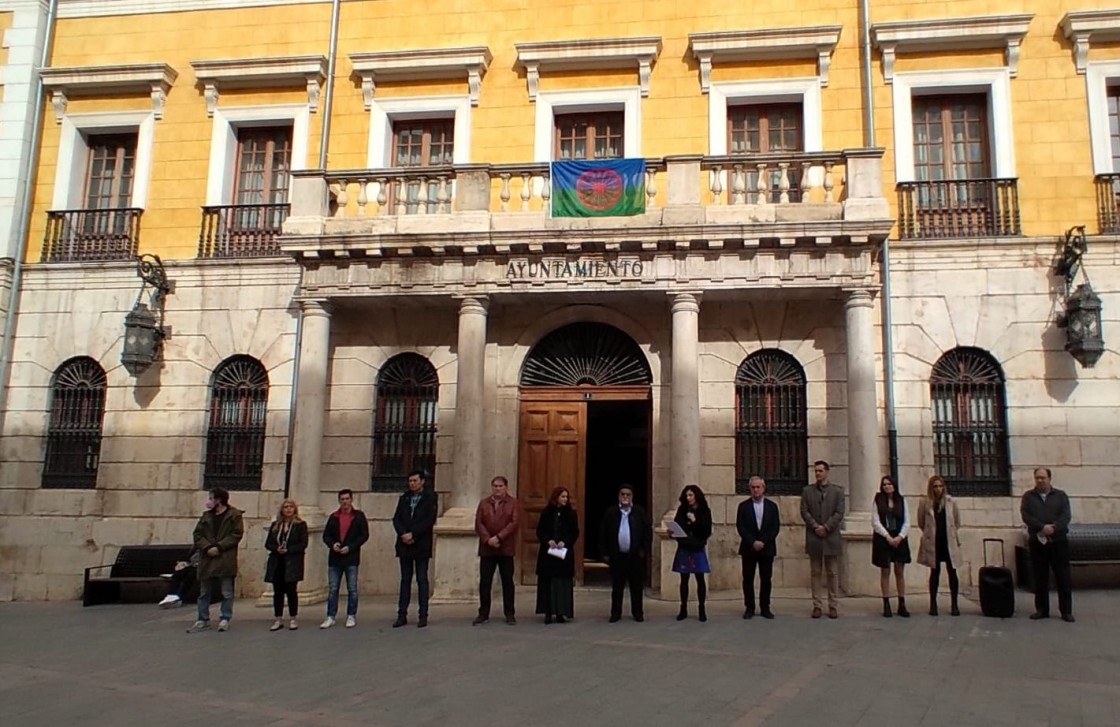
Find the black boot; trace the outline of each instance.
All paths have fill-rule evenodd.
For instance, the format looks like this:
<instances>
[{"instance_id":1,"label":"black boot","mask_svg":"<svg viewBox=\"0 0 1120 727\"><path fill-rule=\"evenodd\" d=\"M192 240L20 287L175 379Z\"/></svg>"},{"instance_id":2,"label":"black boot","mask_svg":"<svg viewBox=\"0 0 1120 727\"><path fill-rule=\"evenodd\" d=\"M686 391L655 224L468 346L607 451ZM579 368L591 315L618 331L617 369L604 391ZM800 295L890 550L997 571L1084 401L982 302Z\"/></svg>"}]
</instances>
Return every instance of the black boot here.
<instances>
[{"instance_id":1,"label":"black boot","mask_svg":"<svg viewBox=\"0 0 1120 727\"><path fill-rule=\"evenodd\" d=\"M688 615L687 605L686 603L682 603L678 614L675 620L681 621L686 619Z\"/></svg>"},{"instance_id":2,"label":"black boot","mask_svg":"<svg viewBox=\"0 0 1120 727\"><path fill-rule=\"evenodd\" d=\"M905 597L900 596L898 599L898 605L897 612L898 616L905 618L909 618L910 614L906 607L905 601Z\"/></svg>"},{"instance_id":3,"label":"black boot","mask_svg":"<svg viewBox=\"0 0 1120 727\"><path fill-rule=\"evenodd\" d=\"M936 592L930 592L930 606L929 615L934 616L938 616L937 596Z\"/></svg>"},{"instance_id":4,"label":"black boot","mask_svg":"<svg viewBox=\"0 0 1120 727\"><path fill-rule=\"evenodd\" d=\"M955 592L951 592L951 610L950 612L951 616L960 616L960 611L958 605L958 594Z\"/></svg>"},{"instance_id":5,"label":"black boot","mask_svg":"<svg viewBox=\"0 0 1120 727\"><path fill-rule=\"evenodd\" d=\"M893 616L890 604L890 600L889 597L882 597L883 607L883 617L889 618Z\"/></svg>"},{"instance_id":6,"label":"black boot","mask_svg":"<svg viewBox=\"0 0 1120 727\"><path fill-rule=\"evenodd\" d=\"M707 617L705 608L705 604L702 600L698 605L698 615L699 621L703 622L707 622Z\"/></svg>"}]
</instances>

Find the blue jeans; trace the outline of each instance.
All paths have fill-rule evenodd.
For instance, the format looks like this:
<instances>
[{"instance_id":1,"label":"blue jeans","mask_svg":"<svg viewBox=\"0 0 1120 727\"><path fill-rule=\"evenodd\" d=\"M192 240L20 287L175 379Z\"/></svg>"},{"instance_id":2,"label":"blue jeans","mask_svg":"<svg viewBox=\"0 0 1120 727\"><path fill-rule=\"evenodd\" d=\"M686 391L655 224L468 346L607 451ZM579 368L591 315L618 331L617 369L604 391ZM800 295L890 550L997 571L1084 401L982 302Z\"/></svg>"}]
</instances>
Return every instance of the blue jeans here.
<instances>
[{"instance_id":1,"label":"blue jeans","mask_svg":"<svg viewBox=\"0 0 1120 727\"><path fill-rule=\"evenodd\" d=\"M333 618L337 615L339 593L343 572L345 571L347 590L347 616L356 616L358 604L358 565L344 567L338 567L328 566L328 583L327 616Z\"/></svg>"},{"instance_id":2,"label":"blue jeans","mask_svg":"<svg viewBox=\"0 0 1120 727\"><path fill-rule=\"evenodd\" d=\"M222 576L213 578L201 579L199 596L197 602L198 620L206 622L210 621L210 609L212 589L215 582L219 582L220 592L222 596L220 607L220 619L229 621L233 616L234 576Z\"/></svg>"}]
</instances>

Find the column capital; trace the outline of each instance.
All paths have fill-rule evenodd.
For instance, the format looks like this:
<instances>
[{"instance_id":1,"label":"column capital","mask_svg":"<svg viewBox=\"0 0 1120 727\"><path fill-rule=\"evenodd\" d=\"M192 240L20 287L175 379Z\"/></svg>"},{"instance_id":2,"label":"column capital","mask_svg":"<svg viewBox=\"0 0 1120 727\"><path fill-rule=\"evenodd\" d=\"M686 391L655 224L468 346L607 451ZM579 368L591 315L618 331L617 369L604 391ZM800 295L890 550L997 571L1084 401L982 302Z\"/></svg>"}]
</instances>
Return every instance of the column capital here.
<instances>
[{"instance_id":1,"label":"column capital","mask_svg":"<svg viewBox=\"0 0 1120 727\"><path fill-rule=\"evenodd\" d=\"M860 307L871 307L873 304L873 299L874 291L868 288L844 288L845 298L845 308Z\"/></svg>"},{"instance_id":2,"label":"column capital","mask_svg":"<svg viewBox=\"0 0 1120 727\"><path fill-rule=\"evenodd\" d=\"M669 293L672 302L671 309L673 313L680 312L688 312L699 313L699 305L702 295L698 290L694 292L673 292Z\"/></svg>"},{"instance_id":3,"label":"column capital","mask_svg":"<svg viewBox=\"0 0 1120 727\"><path fill-rule=\"evenodd\" d=\"M303 299L299 301L301 313L304 317L318 316L330 318L331 314L331 303L326 299Z\"/></svg>"},{"instance_id":4,"label":"column capital","mask_svg":"<svg viewBox=\"0 0 1120 727\"><path fill-rule=\"evenodd\" d=\"M453 298L459 301L459 315L487 315L489 304L489 297L485 295L458 295Z\"/></svg>"}]
</instances>

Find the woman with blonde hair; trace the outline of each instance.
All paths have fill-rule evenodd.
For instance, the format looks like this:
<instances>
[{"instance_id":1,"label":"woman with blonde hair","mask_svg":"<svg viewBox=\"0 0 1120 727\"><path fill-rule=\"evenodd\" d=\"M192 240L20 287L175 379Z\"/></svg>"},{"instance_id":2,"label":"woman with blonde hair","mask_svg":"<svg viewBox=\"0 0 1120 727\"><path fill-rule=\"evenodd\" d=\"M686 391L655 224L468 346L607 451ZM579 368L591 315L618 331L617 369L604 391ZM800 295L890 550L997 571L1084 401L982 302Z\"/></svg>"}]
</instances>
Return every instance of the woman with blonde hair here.
<instances>
[{"instance_id":1,"label":"woman with blonde hair","mask_svg":"<svg viewBox=\"0 0 1120 727\"><path fill-rule=\"evenodd\" d=\"M283 627L283 605L286 597L290 619L288 627L292 631L298 628L298 582L304 578L304 556L308 543L308 529L306 523L299 517L297 504L292 499L284 499L266 537L265 548L269 551L264 581L273 585L273 603L275 620L269 631L280 631Z\"/></svg>"},{"instance_id":2,"label":"woman with blonde hair","mask_svg":"<svg viewBox=\"0 0 1120 727\"><path fill-rule=\"evenodd\" d=\"M959 537L960 517L958 507L948 492L944 478L935 474L928 479L927 494L920 504L918 514L918 526L922 533L917 562L931 569L929 582L930 604L930 616L938 615L937 597L941 563L945 563L949 581L951 600L951 616L960 616L958 605L959 583L956 567L960 562L960 542Z\"/></svg>"}]
</instances>

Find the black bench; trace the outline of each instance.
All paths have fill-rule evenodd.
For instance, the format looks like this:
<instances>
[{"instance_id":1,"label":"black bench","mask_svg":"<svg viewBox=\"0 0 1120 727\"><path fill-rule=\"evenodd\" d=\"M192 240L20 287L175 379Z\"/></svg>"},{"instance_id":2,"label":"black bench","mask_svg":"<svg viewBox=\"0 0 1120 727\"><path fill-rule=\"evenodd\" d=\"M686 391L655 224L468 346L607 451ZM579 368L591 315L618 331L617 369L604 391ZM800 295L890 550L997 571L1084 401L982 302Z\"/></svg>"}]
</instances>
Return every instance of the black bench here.
<instances>
[{"instance_id":1,"label":"black bench","mask_svg":"<svg viewBox=\"0 0 1120 727\"><path fill-rule=\"evenodd\" d=\"M135 602L149 601L154 603L166 594L169 580L161 575L171 573L177 561L188 561L193 547L188 544L164 545L122 546L118 552L114 563L85 568L83 587L83 606L95 605L122 601ZM108 568L108 575L103 574Z\"/></svg>"},{"instance_id":2,"label":"black bench","mask_svg":"<svg viewBox=\"0 0 1120 727\"><path fill-rule=\"evenodd\" d=\"M1100 524L1071 524L1069 530L1069 541L1072 587L1077 588L1094 588L1120 585L1120 523ZM1035 590L1028 545L1018 545L1015 553L1019 587L1029 591ZM1053 589L1053 578L1051 573L1050 584Z\"/></svg>"}]
</instances>

